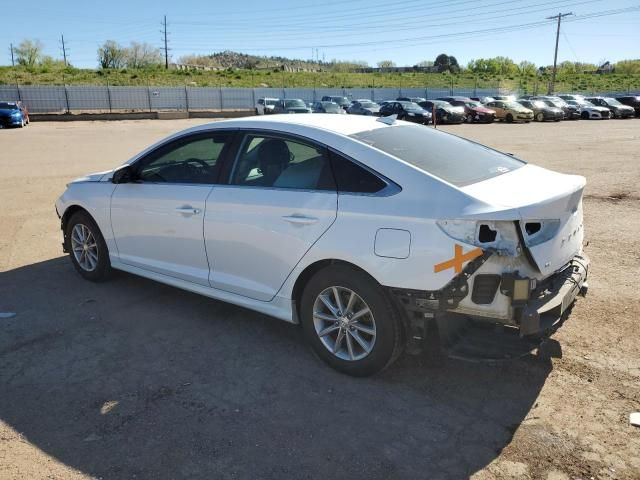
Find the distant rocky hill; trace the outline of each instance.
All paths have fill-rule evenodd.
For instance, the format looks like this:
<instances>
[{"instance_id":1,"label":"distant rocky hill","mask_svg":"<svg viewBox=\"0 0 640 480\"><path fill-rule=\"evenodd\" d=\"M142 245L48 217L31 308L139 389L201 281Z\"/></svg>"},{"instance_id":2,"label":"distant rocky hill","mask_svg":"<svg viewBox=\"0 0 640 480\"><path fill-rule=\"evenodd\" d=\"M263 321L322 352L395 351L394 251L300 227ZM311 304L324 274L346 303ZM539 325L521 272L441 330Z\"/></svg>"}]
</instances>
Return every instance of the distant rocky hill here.
<instances>
[{"instance_id":1,"label":"distant rocky hill","mask_svg":"<svg viewBox=\"0 0 640 480\"><path fill-rule=\"evenodd\" d=\"M224 51L206 55L188 55L183 57L175 64L177 68L199 68L215 70L220 69L254 69L258 70L277 69L288 71L318 71L323 70L322 62L314 62L274 56L259 56L230 51Z\"/></svg>"}]
</instances>

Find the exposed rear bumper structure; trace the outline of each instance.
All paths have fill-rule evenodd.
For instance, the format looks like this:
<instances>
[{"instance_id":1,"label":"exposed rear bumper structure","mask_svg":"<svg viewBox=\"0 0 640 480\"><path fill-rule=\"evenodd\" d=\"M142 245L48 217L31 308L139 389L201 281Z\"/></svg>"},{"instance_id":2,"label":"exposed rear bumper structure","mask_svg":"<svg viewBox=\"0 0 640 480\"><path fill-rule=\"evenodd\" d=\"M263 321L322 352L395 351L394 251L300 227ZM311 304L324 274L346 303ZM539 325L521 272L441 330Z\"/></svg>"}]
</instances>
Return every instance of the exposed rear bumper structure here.
<instances>
[{"instance_id":1,"label":"exposed rear bumper structure","mask_svg":"<svg viewBox=\"0 0 640 480\"><path fill-rule=\"evenodd\" d=\"M491 287L494 291L491 298L497 290L510 297L513 315L509 322L499 321L488 316L478 317L457 311L459 302L467 296L479 295L474 288L469 288L469 280L474 274L491 255L486 253L468 264L461 274L457 275L444 289L437 291L426 291L391 288L388 291L403 311L410 343L419 343L426 336L429 322L436 322L441 329L446 324L447 336L451 336L451 314L456 314L460 318L466 317L484 323L492 323L513 329L519 329L520 337L541 337L552 332L558 325L579 294L585 294L588 286L587 281L590 261L586 255L582 254L576 256L560 271L540 282L510 273L498 275Z\"/></svg>"},{"instance_id":2,"label":"exposed rear bumper structure","mask_svg":"<svg viewBox=\"0 0 640 480\"><path fill-rule=\"evenodd\" d=\"M589 259L585 254L574 257L565 269L551 277L536 287L532 293L530 299L522 309L520 317L520 332L521 336L540 334L550 330L561 320L564 313L573 303L578 294L585 294L588 287L587 280L589 265Z\"/></svg>"}]
</instances>

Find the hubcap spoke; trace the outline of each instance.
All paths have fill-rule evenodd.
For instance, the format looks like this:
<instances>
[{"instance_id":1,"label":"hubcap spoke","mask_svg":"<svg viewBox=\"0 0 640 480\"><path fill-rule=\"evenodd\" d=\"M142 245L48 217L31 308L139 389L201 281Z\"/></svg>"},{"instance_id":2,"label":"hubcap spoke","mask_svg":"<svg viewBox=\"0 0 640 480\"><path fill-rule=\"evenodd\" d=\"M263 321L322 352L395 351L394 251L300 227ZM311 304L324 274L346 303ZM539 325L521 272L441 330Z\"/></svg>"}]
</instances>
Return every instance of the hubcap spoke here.
<instances>
[{"instance_id":1,"label":"hubcap spoke","mask_svg":"<svg viewBox=\"0 0 640 480\"><path fill-rule=\"evenodd\" d=\"M370 313L370 311L368 307L366 307L356 313L352 316L351 320L354 321L366 314Z\"/></svg>"},{"instance_id":2,"label":"hubcap spoke","mask_svg":"<svg viewBox=\"0 0 640 480\"><path fill-rule=\"evenodd\" d=\"M372 345L371 345L364 340L357 331L349 331L350 335L355 339L365 352L369 353L371 351Z\"/></svg>"},{"instance_id":3,"label":"hubcap spoke","mask_svg":"<svg viewBox=\"0 0 640 480\"><path fill-rule=\"evenodd\" d=\"M340 329L340 327L335 325L330 325L330 326L318 332L318 336L323 337L336 330Z\"/></svg>"},{"instance_id":4,"label":"hubcap spoke","mask_svg":"<svg viewBox=\"0 0 640 480\"><path fill-rule=\"evenodd\" d=\"M86 226L82 224L76 224L73 228L71 234L71 250L79 266L86 271L93 271L97 266L99 257L98 256L98 246L91 230Z\"/></svg>"},{"instance_id":5,"label":"hubcap spoke","mask_svg":"<svg viewBox=\"0 0 640 480\"><path fill-rule=\"evenodd\" d=\"M322 302L337 319L339 317L338 312L336 308L325 295L321 294L319 298Z\"/></svg>"},{"instance_id":6,"label":"hubcap spoke","mask_svg":"<svg viewBox=\"0 0 640 480\"><path fill-rule=\"evenodd\" d=\"M344 330L340 327L333 349L334 354L338 352L340 348L340 346L344 337Z\"/></svg>"},{"instance_id":7,"label":"hubcap spoke","mask_svg":"<svg viewBox=\"0 0 640 480\"><path fill-rule=\"evenodd\" d=\"M374 336L375 334L375 330L366 326L362 325L361 323L355 322L356 323L352 323L353 327L360 331L361 331L369 335Z\"/></svg>"},{"instance_id":8,"label":"hubcap spoke","mask_svg":"<svg viewBox=\"0 0 640 480\"><path fill-rule=\"evenodd\" d=\"M335 301L335 303L338 309L338 312L340 312L343 314L345 313L341 298L340 299L340 294L337 288L336 287L332 287L333 294Z\"/></svg>"},{"instance_id":9,"label":"hubcap spoke","mask_svg":"<svg viewBox=\"0 0 640 480\"><path fill-rule=\"evenodd\" d=\"M355 301L356 295L353 291L351 291L347 305L345 308L345 313L348 314L352 313L352 309Z\"/></svg>"},{"instance_id":10,"label":"hubcap spoke","mask_svg":"<svg viewBox=\"0 0 640 480\"><path fill-rule=\"evenodd\" d=\"M327 314L320 312L314 312L314 317L327 322L334 322L338 320L338 316L328 315Z\"/></svg>"},{"instance_id":11,"label":"hubcap spoke","mask_svg":"<svg viewBox=\"0 0 640 480\"><path fill-rule=\"evenodd\" d=\"M346 334L346 340L348 352L351 361L355 358L354 355L353 347L350 333L347 329Z\"/></svg>"}]
</instances>

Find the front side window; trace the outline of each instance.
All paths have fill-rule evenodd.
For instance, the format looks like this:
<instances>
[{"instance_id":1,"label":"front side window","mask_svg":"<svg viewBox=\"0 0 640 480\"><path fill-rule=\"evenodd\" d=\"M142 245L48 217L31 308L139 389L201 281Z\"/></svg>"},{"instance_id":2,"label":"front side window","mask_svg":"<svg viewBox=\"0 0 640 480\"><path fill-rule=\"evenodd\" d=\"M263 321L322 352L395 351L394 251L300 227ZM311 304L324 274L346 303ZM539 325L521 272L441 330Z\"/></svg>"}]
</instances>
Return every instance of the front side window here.
<instances>
[{"instance_id":1,"label":"front side window","mask_svg":"<svg viewBox=\"0 0 640 480\"><path fill-rule=\"evenodd\" d=\"M324 147L314 145L276 136L264 135L246 135L236 161L230 184L235 185L258 187L266 187L321 190L336 190Z\"/></svg>"},{"instance_id":2,"label":"front side window","mask_svg":"<svg viewBox=\"0 0 640 480\"><path fill-rule=\"evenodd\" d=\"M179 140L150 154L139 162L138 173L138 179L144 182L163 183L180 183L211 184L216 182L218 174L219 163L224 147L228 144L231 137L231 133L218 133L187 139Z\"/></svg>"}]
</instances>

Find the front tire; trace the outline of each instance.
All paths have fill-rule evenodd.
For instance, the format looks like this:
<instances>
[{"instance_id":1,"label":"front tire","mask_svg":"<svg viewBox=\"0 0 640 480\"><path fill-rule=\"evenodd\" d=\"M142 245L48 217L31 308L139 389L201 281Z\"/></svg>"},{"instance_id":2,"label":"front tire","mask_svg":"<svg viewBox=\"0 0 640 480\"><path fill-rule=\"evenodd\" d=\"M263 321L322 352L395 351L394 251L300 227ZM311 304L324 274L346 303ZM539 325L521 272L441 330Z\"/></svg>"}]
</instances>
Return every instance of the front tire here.
<instances>
[{"instance_id":1,"label":"front tire","mask_svg":"<svg viewBox=\"0 0 640 480\"><path fill-rule=\"evenodd\" d=\"M65 238L66 246L73 264L77 272L85 279L96 282L102 281L108 278L111 272L111 268L108 249L99 228L91 216L86 211L78 211L72 215L66 226L65 233Z\"/></svg>"},{"instance_id":2,"label":"front tire","mask_svg":"<svg viewBox=\"0 0 640 480\"><path fill-rule=\"evenodd\" d=\"M381 371L395 361L402 351L402 331L401 322L390 300L380 285L365 273L349 266L339 265L332 265L316 273L304 288L301 304L301 322L306 337L314 351L319 357L336 370L354 376L369 376Z\"/></svg>"},{"instance_id":3,"label":"front tire","mask_svg":"<svg viewBox=\"0 0 640 480\"><path fill-rule=\"evenodd\" d=\"M544 120L544 114L541 112L539 112L536 117L536 120L539 122L543 122Z\"/></svg>"},{"instance_id":4,"label":"front tire","mask_svg":"<svg viewBox=\"0 0 640 480\"><path fill-rule=\"evenodd\" d=\"M512 123L514 119L513 120L513 115L511 114L507 114L505 119L507 123Z\"/></svg>"}]
</instances>

